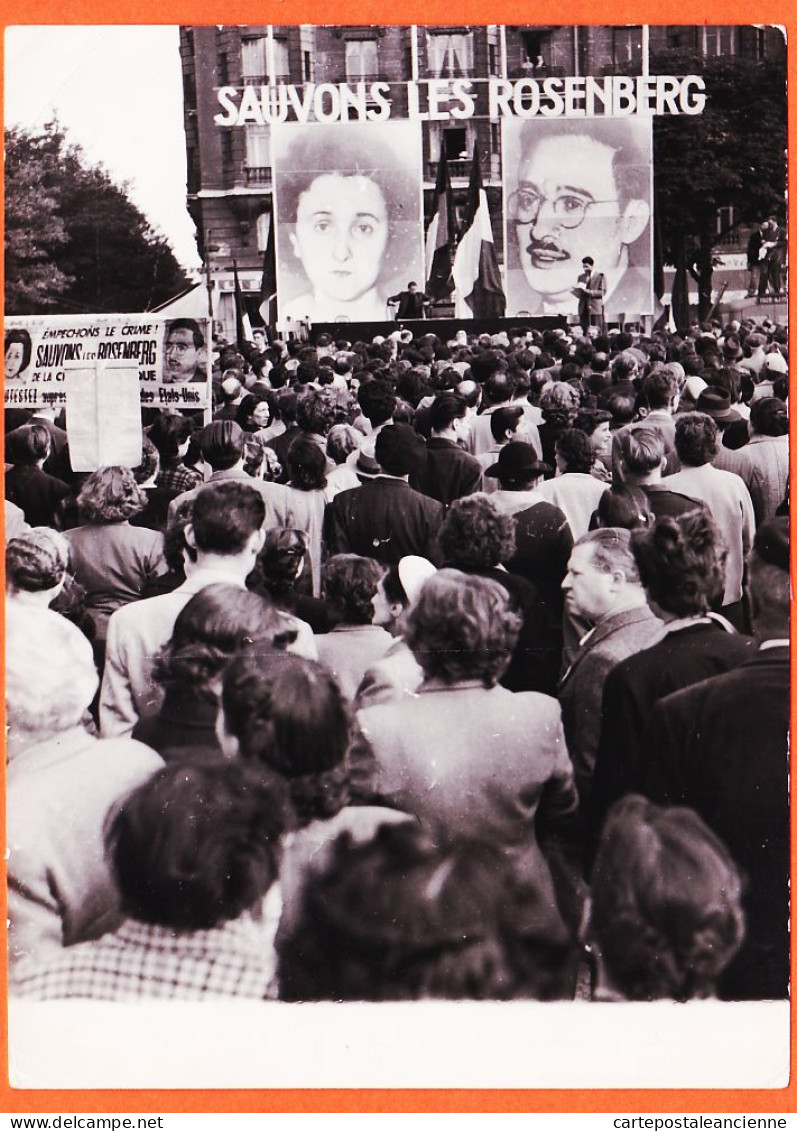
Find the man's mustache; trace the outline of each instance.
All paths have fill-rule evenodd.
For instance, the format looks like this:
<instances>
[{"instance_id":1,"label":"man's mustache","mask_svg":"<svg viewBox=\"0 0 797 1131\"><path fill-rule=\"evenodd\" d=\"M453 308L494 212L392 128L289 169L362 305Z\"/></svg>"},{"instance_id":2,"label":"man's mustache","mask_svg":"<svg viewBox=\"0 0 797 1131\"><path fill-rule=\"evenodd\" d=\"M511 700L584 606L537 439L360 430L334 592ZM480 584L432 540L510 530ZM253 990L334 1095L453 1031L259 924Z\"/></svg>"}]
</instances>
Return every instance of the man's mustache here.
<instances>
[{"instance_id":1,"label":"man's mustache","mask_svg":"<svg viewBox=\"0 0 797 1131\"><path fill-rule=\"evenodd\" d=\"M530 254L537 252L549 253L562 256L562 258L569 258L569 254L560 247L555 241L543 238L539 239L532 236L525 250Z\"/></svg>"}]
</instances>

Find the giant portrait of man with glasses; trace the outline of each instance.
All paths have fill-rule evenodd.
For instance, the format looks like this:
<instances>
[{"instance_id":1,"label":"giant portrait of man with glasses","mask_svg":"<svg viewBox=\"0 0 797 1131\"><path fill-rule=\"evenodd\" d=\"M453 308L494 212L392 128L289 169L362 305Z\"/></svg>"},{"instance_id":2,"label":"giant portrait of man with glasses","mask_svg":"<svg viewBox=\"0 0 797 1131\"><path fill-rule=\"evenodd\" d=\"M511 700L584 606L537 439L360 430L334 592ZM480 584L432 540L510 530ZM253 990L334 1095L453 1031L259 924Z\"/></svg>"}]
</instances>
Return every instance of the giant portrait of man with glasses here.
<instances>
[{"instance_id":1,"label":"giant portrait of man with glasses","mask_svg":"<svg viewBox=\"0 0 797 1131\"><path fill-rule=\"evenodd\" d=\"M579 277L585 257L594 260L594 272L605 277L604 317L607 321L632 320L653 311L651 224L651 118L541 118L526 120L507 118L503 121L504 198L507 315L577 315L579 307Z\"/></svg>"}]
</instances>

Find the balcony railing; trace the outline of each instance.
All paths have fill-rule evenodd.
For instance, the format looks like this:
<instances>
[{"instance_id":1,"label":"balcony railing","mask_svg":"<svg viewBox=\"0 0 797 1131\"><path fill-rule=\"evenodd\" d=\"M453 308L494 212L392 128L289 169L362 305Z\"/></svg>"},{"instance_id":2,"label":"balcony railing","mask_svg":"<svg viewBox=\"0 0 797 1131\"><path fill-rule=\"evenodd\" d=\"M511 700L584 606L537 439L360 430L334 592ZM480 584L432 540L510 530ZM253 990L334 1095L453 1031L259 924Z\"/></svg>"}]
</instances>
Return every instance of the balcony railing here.
<instances>
[{"instance_id":1,"label":"balcony railing","mask_svg":"<svg viewBox=\"0 0 797 1131\"><path fill-rule=\"evenodd\" d=\"M267 74L245 75L241 77L241 86L267 86L271 84L289 82L291 76L287 73L276 75L272 81Z\"/></svg>"},{"instance_id":2,"label":"balcony railing","mask_svg":"<svg viewBox=\"0 0 797 1131\"><path fill-rule=\"evenodd\" d=\"M449 158L448 163L449 175L453 178L469 178L472 164L471 159L453 160ZM437 174L438 160L426 162L426 177L434 180Z\"/></svg>"},{"instance_id":3,"label":"balcony railing","mask_svg":"<svg viewBox=\"0 0 797 1131\"><path fill-rule=\"evenodd\" d=\"M254 185L263 185L270 186L272 183L272 170L270 166L250 166L246 165L244 170L247 186Z\"/></svg>"}]
</instances>

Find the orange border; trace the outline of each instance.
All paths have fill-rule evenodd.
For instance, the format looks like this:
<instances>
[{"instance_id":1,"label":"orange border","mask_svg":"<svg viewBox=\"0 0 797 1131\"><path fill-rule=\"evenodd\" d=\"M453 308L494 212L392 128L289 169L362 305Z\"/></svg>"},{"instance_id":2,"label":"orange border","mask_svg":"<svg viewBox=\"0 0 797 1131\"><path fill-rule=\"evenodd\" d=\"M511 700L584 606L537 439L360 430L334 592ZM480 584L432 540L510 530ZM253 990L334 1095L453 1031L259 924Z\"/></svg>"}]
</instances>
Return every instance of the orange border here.
<instances>
[{"instance_id":1,"label":"orange border","mask_svg":"<svg viewBox=\"0 0 797 1131\"><path fill-rule=\"evenodd\" d=\"M795 1078L795 1009L793 1000L791 1019L792 1065L791 1082L786 1088L771 1090L690 1089L576 1090L421 1089L209 1090L20 1090L9 1087L7 1072L7 1016L0 1017L0 1040L6 1063L0 1081L0 1112L162 1113L267 1112L301 1113L336 1112L369 1113L395 1112L448 1113L694 1112L699 1113L748 1112L797 1113L797 1082ZM253 23L259 22L337 24L341 17L339 0L279 0L266 8L255 0L157 0L61 0L45 6L40 0L0 0L3 24L130 24ZM682 24L744 24L752 21L782 25L797 38L797 0L775 4L769 0L754 7L739 0L718 0L713 4L682 3L677 12ZM571 23L590 24L612 23L669 22L674 12L663 0L613 0L610 13L604 0L572 0L568 8ZM457 12L462 23L525 23L532 14L527 0L459 0ZM447 23L450 19L450 0L406 0L404 6L389 13L395 23ZM345 12L348 24L383 24L386 16L381 0L349 0ZM791 49L788 68L789 90L797 90L797 50ZM789 116L789 151L797 154L797 126L794 113ZM797 291L791 290L790 323L797 326ZM5 962L0 963L0 993L6 998ZM797 877L797 854L792 840L792 875ZM797 575L797 549L792 545L792 572ZM797 457L792 446L792 477L797 473ZM797 950L793 931L792 968ZM4 806L0 812L0 826L4 832ZM792 684L792 714L797 698Z\"/></svg>"}]
</instances>

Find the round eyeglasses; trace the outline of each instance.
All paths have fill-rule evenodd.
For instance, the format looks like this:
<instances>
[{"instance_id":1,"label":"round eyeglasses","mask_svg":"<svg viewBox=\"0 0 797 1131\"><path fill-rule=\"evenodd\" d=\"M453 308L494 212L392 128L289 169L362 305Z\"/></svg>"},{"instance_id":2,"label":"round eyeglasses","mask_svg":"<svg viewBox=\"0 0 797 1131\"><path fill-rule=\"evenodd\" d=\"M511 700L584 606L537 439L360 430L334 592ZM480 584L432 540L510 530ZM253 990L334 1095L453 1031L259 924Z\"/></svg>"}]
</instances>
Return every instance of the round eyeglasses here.
<instances>
[{"instance_id":1,"label":"round eyeglasses","mask_svg":"<svg viewBox=\"0 0 797 1131\"><path fill-rule=\"evenodd\" d=\"M588 209L596 205L618 203L617 199L605 200L586 199L569 193L564 193L552 199L528 189L518 189L508 198L508 208L511 218L522 225L536 223L543 204L548 203L557 224L565 228L572 229L581 225L586 217Z\"/></svg>"}]
</instances>

